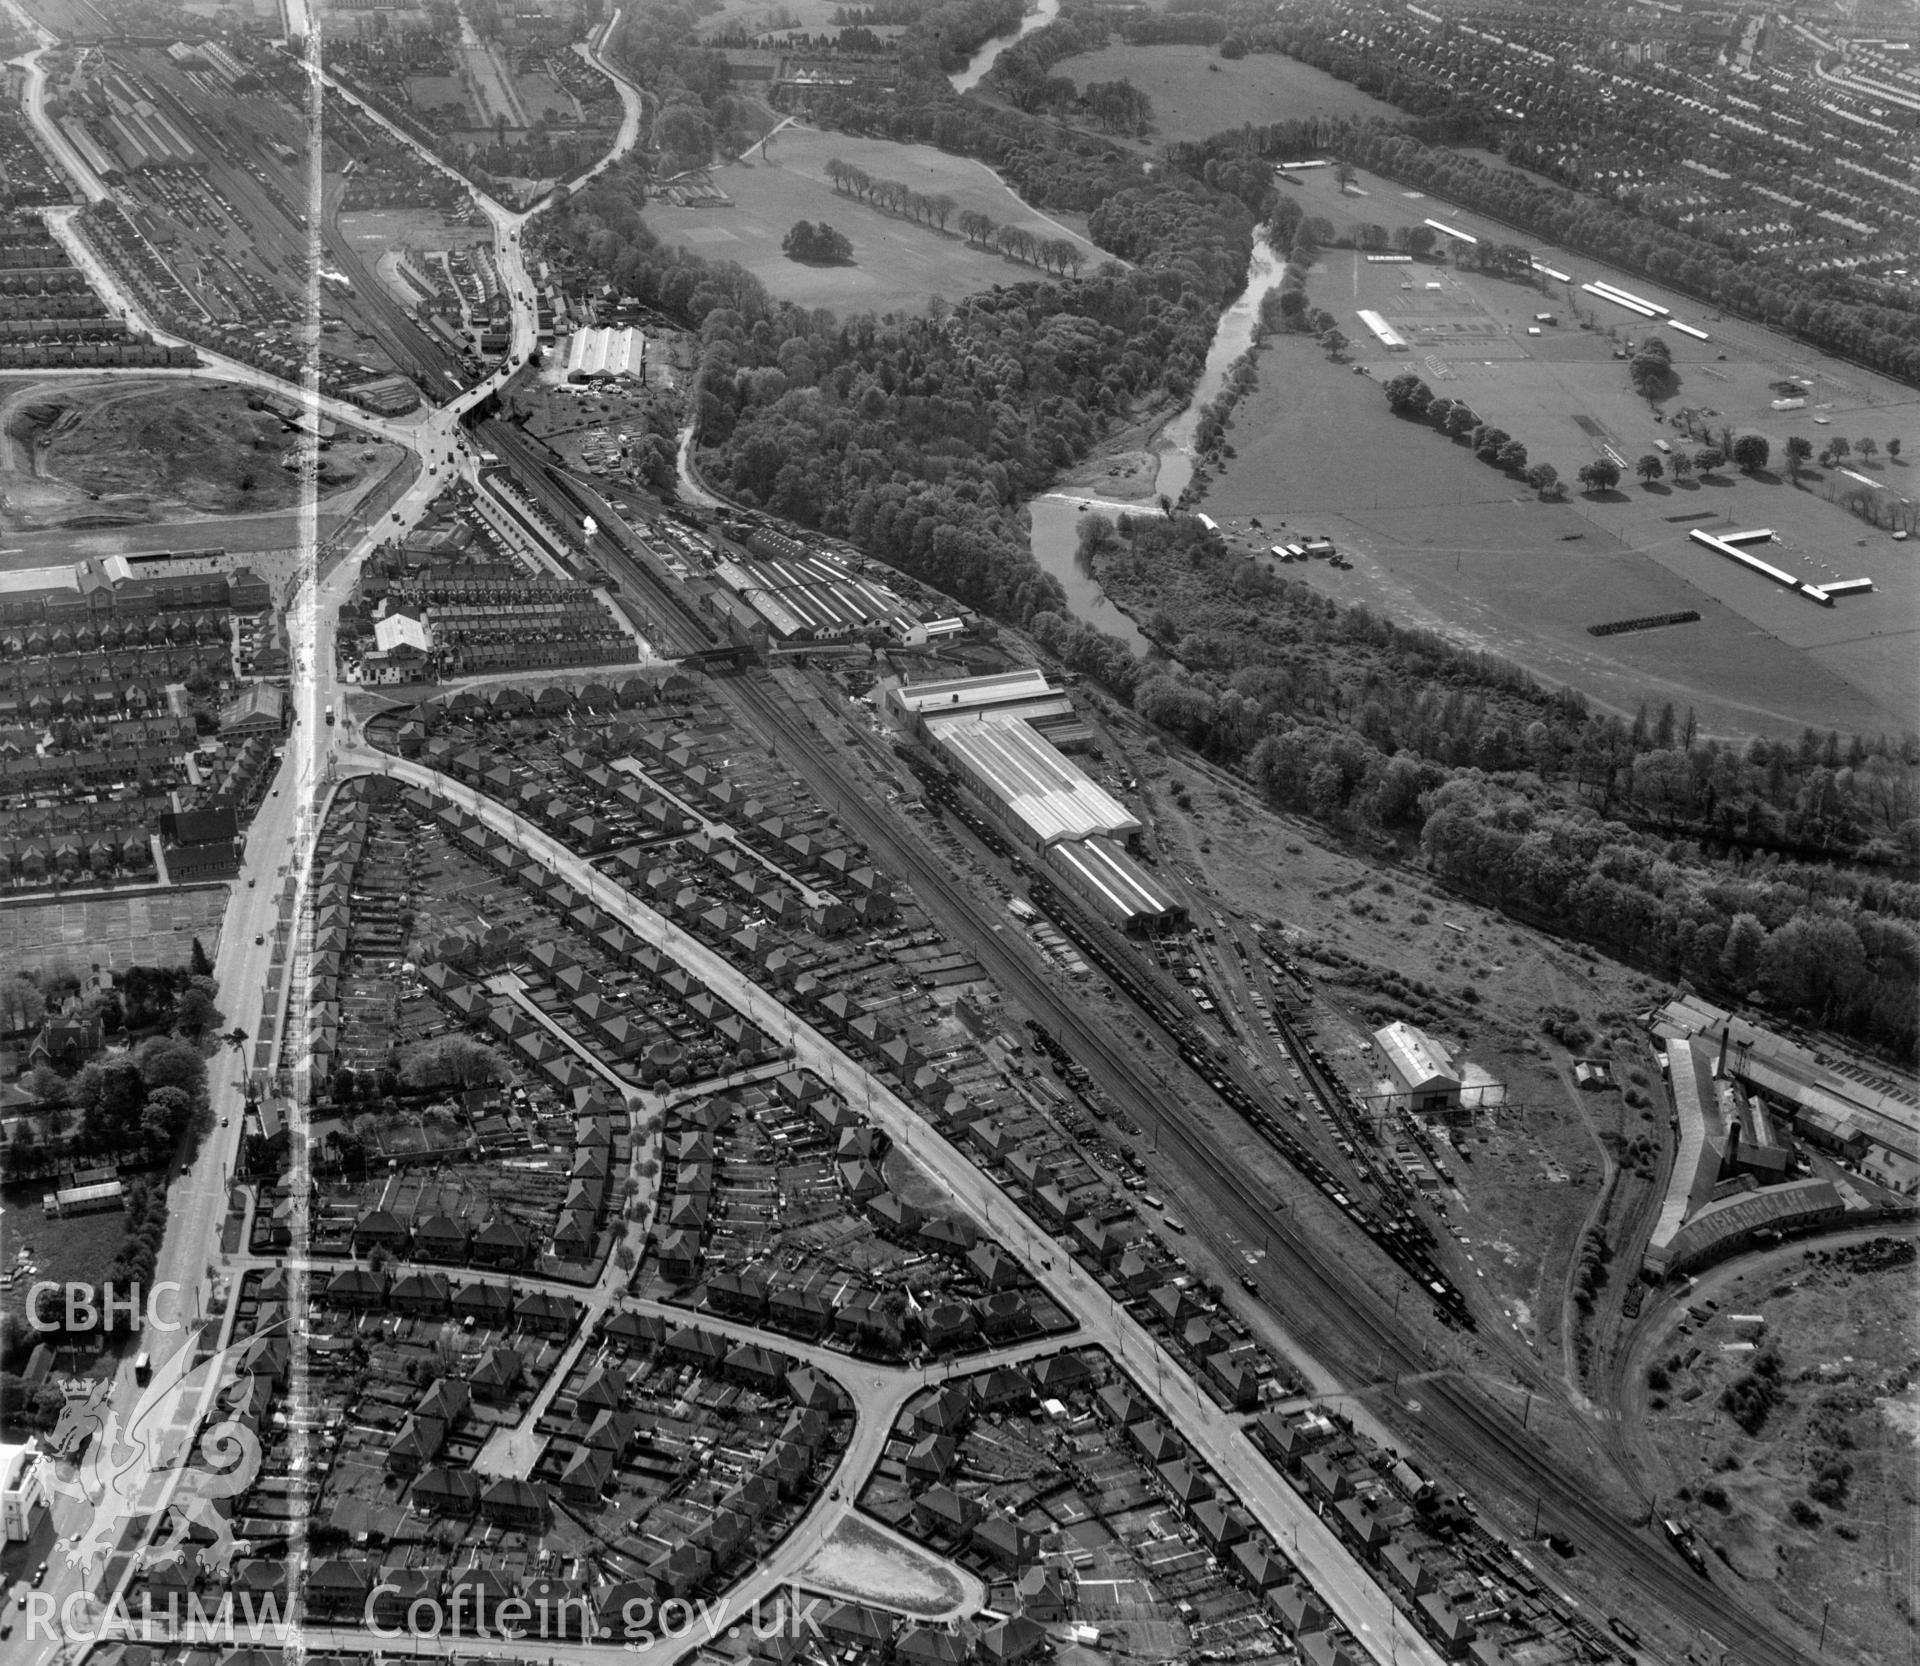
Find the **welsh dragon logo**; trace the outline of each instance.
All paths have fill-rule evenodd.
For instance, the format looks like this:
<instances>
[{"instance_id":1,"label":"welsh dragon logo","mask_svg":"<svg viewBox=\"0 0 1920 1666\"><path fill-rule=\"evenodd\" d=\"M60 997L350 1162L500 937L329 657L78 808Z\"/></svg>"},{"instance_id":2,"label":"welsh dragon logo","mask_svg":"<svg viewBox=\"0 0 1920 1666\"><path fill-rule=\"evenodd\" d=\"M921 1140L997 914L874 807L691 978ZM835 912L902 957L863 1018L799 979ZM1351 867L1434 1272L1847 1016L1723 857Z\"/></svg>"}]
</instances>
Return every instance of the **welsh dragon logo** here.
<instances>
[{"instance_id":1,"label":"welsh dragon logo","mask_svg":"<svg viewBox=\"0 0 1920 1666\"><path fill-rule=\"evenodd\" d=\"M200 1332L196 1331L161 1365L125 1414L112 1404L111 1384L103 1383L88 1397L69 1401L53 1434L56 1449L73 1451L84 1438L85 1451L70 1473L56 1467L47 1479L50 1492L84 1508L86 1523L66 1552L68 1562L85 1570L97 1569L120 1545L129 1523L164 1510L171 1529L154 1547L165 1556L199 1538L202 1567L225 1570L235 1554L231 1525L216 1503L245 1493L260 1472L262 1451L257 1431L227 1414L218 1397L232 1375L231 1362L254 1338L241 1338L195 1365Z\"/></svg>"}]
</instances>

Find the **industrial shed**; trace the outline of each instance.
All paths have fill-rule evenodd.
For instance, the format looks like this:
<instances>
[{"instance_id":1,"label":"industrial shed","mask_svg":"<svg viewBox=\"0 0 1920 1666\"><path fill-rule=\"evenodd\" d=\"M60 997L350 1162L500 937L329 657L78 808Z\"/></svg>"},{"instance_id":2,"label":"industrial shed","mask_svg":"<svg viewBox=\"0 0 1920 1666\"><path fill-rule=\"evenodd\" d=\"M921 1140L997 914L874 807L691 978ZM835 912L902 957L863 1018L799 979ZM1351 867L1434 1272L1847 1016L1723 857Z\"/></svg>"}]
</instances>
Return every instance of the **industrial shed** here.
<instances>
[{"instance_id":1,"label":"industrial shed","mask_svg":"<svg viewBox=\"0 0 1920 1666\"><path fill-rule=\"evenodd\" d=\"M978 677L900 684L888 690L884 699L915 733L923 733L926 719L946 715L993 713L1021 718L1062 752L1090 746L1094 735L1067 695L1036 669L1021 670Z\"/></svg>"},{"instance_id":2,"label":"industrial shed","mask_svg":"<svg viewBox=\"0 0 1920 1666\"><path fill-rule=\"evenodd\" d=\"M977 714L1028 701L1048 698L1056 692L1042 671L1030 668L989 675L898 684L887 691L886 699L893 709L915 726L927 717L939 715Z\"/></svg>"},{"instance_id":3,"label":"industrial shed","mask_svg":"<svg viewBox=\"0 0 1920 1666\"><path fill-rule=\"evenodd\" d=\"M1020 842L1042 849L1058 842L1127 835L1139 831L1139 821L1019 717L1001 713L931 719L925 726L930 741L971 792L995 809L1004 823Z\"/></svg>"},{"instance_id":4,"label":"industrial shed","mask_svg":"<svg viewBox=\"0 0 1920 1666\"><path fill-rule=\"evenodd\" d=\"M1676 1039L1666 1043L1668 1085L1680 1137L1662 1205L1645 1252L1646 1266L1659 1273L1672 1264L1675 1244L1685 1225L1705 1208L1719 1177L1725 1136L1710 1054L1696 1044Z\"/></svg>"},{"instance_id":5,"label":"industrial shed","mask_svg":"<svg viewBox=\"0 0 1920 1666\"><path fill-rule=\"evenodd\" d=\"M1394 1083L1396 1095L1410 1111L1421 1113L1458 1113L1461 1108L1461 1080L1445 1048L1414 1026L1397 1021L1375 1032L1373 1040Z\"/></svg>"},{"instance_id":6,"label":"industrial shed","mask_svg":"<svg viewBox=\"0 0 1920 1666\"><path fill-rule=\"evenodd\" d=\"M569 383L632 377L643 378L645 365L645 338L637 328L589 328L576 331L569 342L566 376Z\"/></svg>"},{"instance_id":7,"label":"industrial shed","mask_svg":"<svg viewBox=\"0 0 1920 1666\"><path fill-rule=\"evenodd\" d=\"M1098 837L1081 841L1057 843L1046 850L1043 860L1054 877L1128 932L1139 934L1182 925L1186 919L1184 907L1112 840Z\"/></svg>"},{"instance_id":8,"label":"industrial shed","mask_svg":"<svg viewBox=\"0 0 1920 1666\"><path fill-rule=\"evenodd\" d=\"M1665 1245L1649 1245L1646 1267L1658 1275L1671 1276L1706 1266L1774 1234L1785 1236L1810 1230L1841 1218L1845 1211L1842 1196L1832 1181L1806 1179L1726 1197L1703 1207Z\"/></svg>"}]
</instances>

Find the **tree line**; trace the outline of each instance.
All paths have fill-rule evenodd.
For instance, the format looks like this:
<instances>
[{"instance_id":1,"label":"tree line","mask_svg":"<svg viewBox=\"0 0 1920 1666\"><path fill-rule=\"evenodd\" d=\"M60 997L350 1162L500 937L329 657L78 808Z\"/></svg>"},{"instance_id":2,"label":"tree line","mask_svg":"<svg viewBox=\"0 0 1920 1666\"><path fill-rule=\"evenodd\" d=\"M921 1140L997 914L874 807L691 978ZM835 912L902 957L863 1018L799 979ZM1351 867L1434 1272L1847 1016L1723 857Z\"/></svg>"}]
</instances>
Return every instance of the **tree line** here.
<instances>
[{"instance_id":1,"label":"tree line","mask_svg":"<svg viewBox=\"0 0 1920 1666\"><path fill-rule=\"evenodd\" d=\"M1466 443L1478 459L1507 473L1525 478L1528 484L1544 496L1553 494L1559 487L1559 472L1546 462L1530 463L1527 447L1504 430L1481 421L1465 401L1439 396L1416 374L1408 370L1386 381L1381 388L1390 408L1398 415L1426 422L1439 432Z\"/></svg>"},{"instance_id":2,"label":"tree line","mask_svg":"<svg viewBox=\"0 0 1920 1666\"><path fill-rule=\"evenodd\" d=\"M1019 226L997 224L991 217L976 209L961 209L953 197L943 193L926 195L900 182L872 177L863 169L833 157L824 168L837 191L890 211L904 214L944 232L951 219L969 243L1051 271L1076 275L1085 264L1085 254L1071 238L1045 239Z\"/></svg>"}]
</instances>

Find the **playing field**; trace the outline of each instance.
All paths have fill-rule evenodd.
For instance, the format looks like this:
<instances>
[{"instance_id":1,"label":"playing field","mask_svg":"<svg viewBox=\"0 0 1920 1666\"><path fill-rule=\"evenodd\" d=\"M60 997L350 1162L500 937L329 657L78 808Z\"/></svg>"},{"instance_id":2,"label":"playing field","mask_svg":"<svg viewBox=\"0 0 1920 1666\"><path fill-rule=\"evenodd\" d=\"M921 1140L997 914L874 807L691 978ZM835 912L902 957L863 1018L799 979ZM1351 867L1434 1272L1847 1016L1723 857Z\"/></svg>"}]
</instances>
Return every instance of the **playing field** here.
<instances>
[{"instance_id":1,"label":"playing field","mask_svg":"<svg viewBox=\"0 0 1920 1666\"><path fill-rule=\"evenodd\" d=\"M1054 71L1079 85L1127 79L1151 97L1154 121L1149 143L1200 139L1246 124L1323 116L1405 120L1399 111L1323 71L1276 54L1258 54L1231 61L1221 59L1215 48L1192 45L1137 46L1120 44L1060 61Z\"/></svg>"},{"instance_id":2,"label":"playing field","mask_svg":"<svg viewBox=\"0 0 1920 1666\"><path fill-rule=\"evenodd\" d=\"M698 28L704 38L739 26L754 34L771 33L794 28L810 31L829 31L835 27L835 14L844 9L840 0L768 0L723 0L702 16Z\"/></svg>"},{"instance_id":3,"label":"playing field","mask_svg":"<svg viewBox=\"0 0 1920 1666\"><path fill-rule=\"evenodd\" d=\"M1910 729L1920 697L1920 587L1913 584L1912 549L1775 474L1639 484L1631 466L1660 445L1696 446L1634 393L1607 333L1645 332L1645 321L1579 291L1596 277L1657 301L1711 335L1704 345L1664 328L1681 382L1663 409L1696 408L1705 431L1759 429L1781 459L1788 435L1915 438L1915 395L1882 379L1800 353L1790 343L1556 250L1535 248L1536 258L1574 278L1583 330L1560 282L1541 290L1432 263L1379 266L1348 250L1329 251L1308 286L1313 300L1338 314L1364 376L1301 341L1278 341L1262 360L1261 387L1240 409L1230 436L1237 455L1206 497L1207 509L1251 537L1243 517L1332 533L1357 560L1354 572L1291 568L1352 599L1378 598L1397 618L1425 620L1630 710L1643 699L1695 705L1709 729L1787 731L1809 723L1871 733ZM1619 491L1554 507L1439 434L1389 413L1379 383L1407 368L1514 436L1567 479L1610 447L1630 470ZM1363 174L1360 195L1341 197L1329 171L1309 175L1299 187L1313 213L1388 226L1432 216L1473 235L1510 241L1512 234ZM1823 609L1691 542L1693 529L1774 528L1763 557L1804 580L1871 577L1876 588ZM1587 635L1589 624L1698 608L1701 621L1605 639ZM1770 383L1794 375L1810 384L1804 411L1773 413ZM1388 352L1355 315L1373 309L1410 342L1410 352ZM1859 470L1891 492L1910 492L1908 463L1878 461Z\"/></svg>"},{"instance_id":4,"label":"playing field","mask_svg":"<svg viewBox=\"0 0 1920 1666\"><path fill-rule=\"evenodd\" d=\"M835 156L877 178L898 180L927 195L944 194L1004 225L1018 225L1044 239L1074 238L1091 266L1107 258L1069 217L1052 218L1028 207L984 165L928 147L900 145L789 126L777 131L763 162L759 153L713 172L712 182L732 200L731 206L682 208L662 203L649 207L648 222L661 237L713 260L734 260L757 275L776 298L846 314L863 311L925 313L934 294L951 300L989 287L1041 276L1041 269L972 246L950 225L945 233L835 192L824 169ZM852 265L816 267L790 261L781 251L781 242L796 220L826 221L850 239L854 251Z\"/></svg>"},{"instance_id":5,"label":"playing field","mask_svg":"<svg viewBox=\"0 0 1920 1666\"><path fill-rule=\"evenodd\" d=\"M168 966L185 964L196 936L211 957L217 955L219 933L229 891L224 885L190 889L165 889L114 897L24 904L0 909L0 966L22 971L70 971L83 976L96 964L109 970L138 965Z\"/></svg>"}]
</instances>

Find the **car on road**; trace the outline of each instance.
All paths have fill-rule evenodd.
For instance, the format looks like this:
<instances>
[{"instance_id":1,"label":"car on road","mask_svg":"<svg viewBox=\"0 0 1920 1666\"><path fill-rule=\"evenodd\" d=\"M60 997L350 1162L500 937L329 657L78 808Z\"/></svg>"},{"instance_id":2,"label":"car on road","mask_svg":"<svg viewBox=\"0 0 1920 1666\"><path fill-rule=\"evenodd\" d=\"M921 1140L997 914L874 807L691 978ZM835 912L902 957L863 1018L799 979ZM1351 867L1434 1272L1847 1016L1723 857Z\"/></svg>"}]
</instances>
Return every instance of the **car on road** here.
<instances>
[{"instance_id":1,"label":"car on road","mask_svg":"<svg viewBox=\"0 0 1920 1666\"><path fill-rule=\"evenodd\" d=\"M1259 1295L1259 1284L1252 1274L1242 1273L1239 1277L1238 1281L1244 1290L1251 1294Z\"/></svg>"},{"instance_id":2,"label":"car on road","mask_svg":"<svg viewBox=\"0 0 1920 1666\"><path fill-rule=\"evenodd\" d=\"M219 1122L219 1126L223 1128L229 1126L230 1118L228 1115L222 1115Z\"/></svg>"},{"instance_id":3,"label":"car on road","mask_svg":"<svg viewBox=\"0 0 1920 1666\"><path fill-rule=\"evenodd\" d=\"M256 945L260 945L264 943L264 934L257 934L255 940Z\"/></svg>"}]
</instances>

